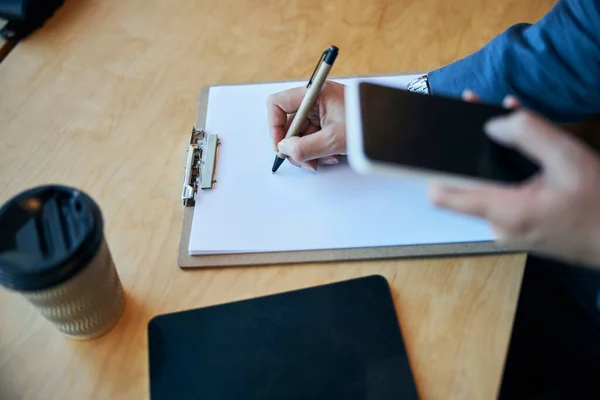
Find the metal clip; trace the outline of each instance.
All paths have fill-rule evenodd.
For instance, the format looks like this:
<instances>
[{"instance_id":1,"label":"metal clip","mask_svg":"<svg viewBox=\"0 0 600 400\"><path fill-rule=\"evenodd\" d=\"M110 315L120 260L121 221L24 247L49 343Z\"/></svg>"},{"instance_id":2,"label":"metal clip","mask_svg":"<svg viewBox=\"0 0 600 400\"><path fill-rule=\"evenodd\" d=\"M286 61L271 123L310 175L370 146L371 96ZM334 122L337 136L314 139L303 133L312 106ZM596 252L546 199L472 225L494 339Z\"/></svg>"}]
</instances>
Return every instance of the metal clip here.
<instances>
[{"instance_id":1,"label":"metal clip","mask_svg":"<svg viewBox=\"0 0 600 400\"><path fill-rule=\"evenodd\" d=\"M327 49L326 51L324 51L317 62L317 63L313 72L306 87L306 88L310 88L310 86L311 86L316 73L319 66L325 57L327 53Z\"/></svg>"},{"instance_id":2,"label":"metal clip","mask_svg":"<svg viewBox=\"0 0 600 400\"><path fill-rule=\"evenodd\" d=\"M195 196L199 188L204 189L212 189L214 182L214 177L216 161L217 147L220 142L217 135L213 134L208 134L203 130L198 130L192 127L190 142L187 151L187 156L185 174L182 195L183 206L195 206Z\"/></svg>"}]
</instances>

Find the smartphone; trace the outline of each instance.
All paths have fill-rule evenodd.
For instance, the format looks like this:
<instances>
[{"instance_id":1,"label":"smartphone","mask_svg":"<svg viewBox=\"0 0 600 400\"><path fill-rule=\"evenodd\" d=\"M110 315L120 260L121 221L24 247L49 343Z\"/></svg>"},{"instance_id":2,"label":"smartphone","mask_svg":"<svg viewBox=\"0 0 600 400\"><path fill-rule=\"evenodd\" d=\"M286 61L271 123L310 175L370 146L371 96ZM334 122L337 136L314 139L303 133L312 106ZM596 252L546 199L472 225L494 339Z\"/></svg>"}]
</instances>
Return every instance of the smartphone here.
<instances>
[{"instance_id":1,"label":"smartphone","mask_svg":"<svg viewBox=\"0 0 600 400\"><path fill-rule=\"evenodd\" d=\"M490 118L509 114L511 110L489 104L471 103L462 100L439 96L418 94L396 88L361 81L354 86L348 86L345 91L348 160L351 167L360 174L373 174L398 175L428 180L440 180L462 185L471 185L481 183L520 183L538 172L540 165L516 150L499 144L488 138L483 129L484 125Z\"/></svg>"}]
</instances>

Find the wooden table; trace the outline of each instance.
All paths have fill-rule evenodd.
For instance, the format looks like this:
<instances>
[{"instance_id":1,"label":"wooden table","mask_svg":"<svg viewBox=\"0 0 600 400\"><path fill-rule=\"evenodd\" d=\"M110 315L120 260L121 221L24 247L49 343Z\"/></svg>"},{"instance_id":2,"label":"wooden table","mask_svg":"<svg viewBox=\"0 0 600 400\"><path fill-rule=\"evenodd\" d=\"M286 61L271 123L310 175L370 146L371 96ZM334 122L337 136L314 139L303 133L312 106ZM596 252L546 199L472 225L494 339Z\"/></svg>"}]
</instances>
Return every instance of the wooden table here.
<instances>
[{"instance_id":1,"label":"wooden table","mask_svg":"<svg viewBox=\"0 0 600 400\"><path fill-rule=\"evenodd\" d=\"M554 1L500 2L493 0L443 0L357 1L335 0L245 1L84 0L68 2L40 31L18 45L0 65L0 203L27 187L52 182L70 184L89 192L101 205L106 221L106 234L127 294L125 312L117 327L97 341L77 342L64 339L20 297L0 289L0 399L148 398L146 323L156 314L199 307L372 274L383 274L390 282L420 395L425 399L493 399L498 391L523 269L524 255L428 259L182 271L176 265L182 210L180 196L187 135L194 118L199 88L208 84L308 78L318 52L334 43L342 49L335 70L336 76L414 71L434 68L471 53L514 22L538 20L552 5Z\"/></svg>"}]
</instances>

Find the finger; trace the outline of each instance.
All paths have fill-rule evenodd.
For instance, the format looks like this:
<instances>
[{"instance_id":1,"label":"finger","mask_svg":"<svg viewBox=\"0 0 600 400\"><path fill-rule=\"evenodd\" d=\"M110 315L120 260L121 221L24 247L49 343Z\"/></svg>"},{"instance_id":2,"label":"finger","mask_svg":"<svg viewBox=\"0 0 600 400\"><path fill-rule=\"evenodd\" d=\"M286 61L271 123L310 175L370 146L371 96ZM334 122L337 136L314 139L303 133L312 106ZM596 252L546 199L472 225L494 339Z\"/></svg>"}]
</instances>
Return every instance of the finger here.
<instances>
[{"instance_id":1,"label":"finger","mask_svg":"<svg viewBox=\"0 0 600 400\"><path fill-rule=\"evenodd\" d=\"M293 160L292 158L288 156L288 160L294 165L305 169L314 172L316 171L319 162L301 162ZM318 131L320 127L314 125L307 120L305 125L308 125L305 127L303 127L303 136L312 134ZM285 143L284 146L285 149Z\"/></svg>"},{"instance_id":2,"label":"finger","mask_svg":"<svg viewBox=\"0 0 600 400\"><path fill-rule=\"evenodd\" d=\"M307 120L300 131L301 132L302 132L300 136L305 136L313 134L320 130L322 128L319 126L317 126Z\"/></svg>"},{"instance_id":3,"label":"finger","mask_svg":"<svg viewBox=\"0 0 600 400\"><path fill-rule=\"evenodd\" d=\"M284 126L284 138L291 125L296 116L296 114L295 113L288 115L287 120L287 121ZM307 118L302 124L299 130L301 132L308 128L309 121ZM276 144L275 142L275 146L276 148Z\"/></svg>"},{"instance_id":4,"label":"finger","mask_svg":"<svg viewBox=\"0 0 600 400\"><path fill-rule=\"evenodd\" d=\"M462 99L465 101L469 102L476 103L480 101L479 97L472 91L468 89L465 89L462 94Z\"/></svg>"},{"instance_id":5,"label":"finger","mask_svg":"<svg viewBox=\"0 0 600 400\"><path fill-rule=\"evenodd\" d=\"M506 116L496 117L487 122L484 128L487 134L494 140L505 145L513 147L535 160L548 171L554 174L561 179L569 179L575 171L572 170L577 166L583 150L582 145L557 126L544 119L524 110L518 110Z\"/></svg>"},{"instance_id":6,"label":"finger","mask_svg":"<svg viewBox=\"0 0 600 400\"><path fill-rule=\"evenodd\" d=\"M488 205L486 201L484 189L467 189L441 185L431 185L429 192L429 197L431 202L439 207L445 208L456 212L482 218L488 218Z\"/></svg>"},{"instance_id":7,"label":"finger","mask_svg":"<svg viewBox=\"0 0 600 400\"><path fill-rule=\"evenodd\" d=\"M337 131L344 128L336 124L332 124L314 133L301 137L294 137L288 138L280 142L278 146L280 152L287 155L297 161L302 162L339 154L343 149L338 149L338 144L336 139L341 134Z\"/></svg>"},{"instance_id":8,"label":"finger","mask_svg":"<svg viewBox=\"0 0 600 400\"><path fill-rule=\"evenodd\" d=\"M314 133L320 129L320 127L313 125L307 118L302 124L299 130L302 136ZM295 118L296 114L292 114L288 116L288 119L284 127L284 138L287 133L292 123ZM273 143L274 151L278 151L278 143Z\"/></svg>"},{"instance_id":9,"label":"finger","mask_svg":"<svg viewBox=\"0 0 600 400\"><path fill-rule=\"evenodd\" d=\"M312 160L308 161L301 163L301 167L308 171L312 172L316 172L318 168L318 165L317 160Z\"/></svg>"},{"instance_id":10,"label":"finger","mask_svg":"<svg viewBox=\"0 0 600 400\"><path fill-rule=\"evenodd\" d=\"M310 134L316 132L320 128L312 126L312 125L307 118L301 125L298 132L302 132L302 135ZM296 114L292 114L292 115L288 117L288 121L286 123L284 127L284 139L292 123L295 118ZM278 152L278 146L279 142L273 142L274 151Z\"/></svg>"},{"instance_id":11,"label":"finger","mask_svg":"<svg viewBox=\"0 0 600 400\"><path fill-rule=\"evenodd\" d=\"M317 164L316 160L313 160L305 162L298 162L289 157L287 159L290 163L291 164L297 167L302 168L308 171L312 172L316 172L318 164Z\"/></svg>"},{"instance_id":12,"label":"finger","mask_svg":"<svg viewBox=\"0 0 600 400\"><path fill-rule=\"evenodd\" d=\"M500 239L522 240L529 236L540 217L540 201L538 196L540 180L518 187L506 187L490 185L482 185L476 188L460 188L437 185L430 188L430 199L436 205L460 213L482 218L488 221L498 234Z\"/></svg>"},{"instance_id":13,"label":"finger","mask_svg":"<svg viewBox=\"0 0 600 400\"><path fill-rule=\"evenodd\" d=\"M297 162L289 157L287 159L289 163L297 167L301 167L301 164Z\"/></svg>"},{"instance_id":14,"label":"finger","mask_svg":"<svg viewBox=\"0 0 600 400\"><path fill-rule=\"evenodd\" d=\"M511 109L516 109L520 107L521 105L517 97L516 97L512 95L507 95L503 100L502 104L504 108Z\"/></svg>"},{"instance_id":15,"label":"finger","mask_svg":"<svg viewBox=\"0 0 600 400\"><path fill-rule=\"evenodd\" d=\"M515 189L487 185L475 188L467 188L438 185L432 185L429 192L430 200L436 205L440 207L452 210L456 212L486 219L490 222L504 226L503 217L507 204L512 204L519 203L518 193ZM514 212L513 208L510 212Z\"/></svg>"},{"instance_id":16,"label":"finger","mask_svg":"<svg viewBox=\"0 0 600 400\"><path fill-rule=\"evenodd\" d=\"M325 157L320 159L307 161L303 162L298 162L289 157L288 156L288 161L293 165L315 173L320 165L335 165L339 163L339 159L333 155L329 157Z\"/></svg>"},{"instance_id":17,"label":"finger","mask_svg":"<svg viewBox=\"0 0 600 400\"><path fill-rule=\"evenodd\" d=\"M295 113L298 109L304 97L306 89L303 87L298 87L270 95L267 99L267 114L271 138L274 146L283 139L286 133L285 127L288 122L288 115Z\"/></svg>"},{"instance_id":18,"label":"finger","mask_svg":"<svg viewBox=\"0 0 600 400\"><path fill-rule=\"evenodd\" d=\"M329 157L325 157L318 160L318 165L335 165L339 163L339 161L338 157L334 156L327 156Z\"/></svg>"}]
</instances>

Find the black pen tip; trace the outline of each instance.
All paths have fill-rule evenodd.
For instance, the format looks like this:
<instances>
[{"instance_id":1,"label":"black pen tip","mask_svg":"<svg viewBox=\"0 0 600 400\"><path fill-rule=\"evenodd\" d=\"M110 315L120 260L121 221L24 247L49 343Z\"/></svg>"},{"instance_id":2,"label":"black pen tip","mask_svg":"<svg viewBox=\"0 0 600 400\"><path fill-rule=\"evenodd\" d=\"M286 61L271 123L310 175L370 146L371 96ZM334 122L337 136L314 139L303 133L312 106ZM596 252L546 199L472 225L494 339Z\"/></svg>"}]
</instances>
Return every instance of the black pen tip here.
<instances>
[{"instance_id":1,"label":"black pen tip","mask_svg":"<svg viewBox=\"0 0 600 400\"><path fill-rule=\"evenodd\" d=\"M281 158L277 156L276 156L274 161L272 169L272 173L275 173L282 164L284 162L285 158Z\"/></svg>"}]
</instances>

